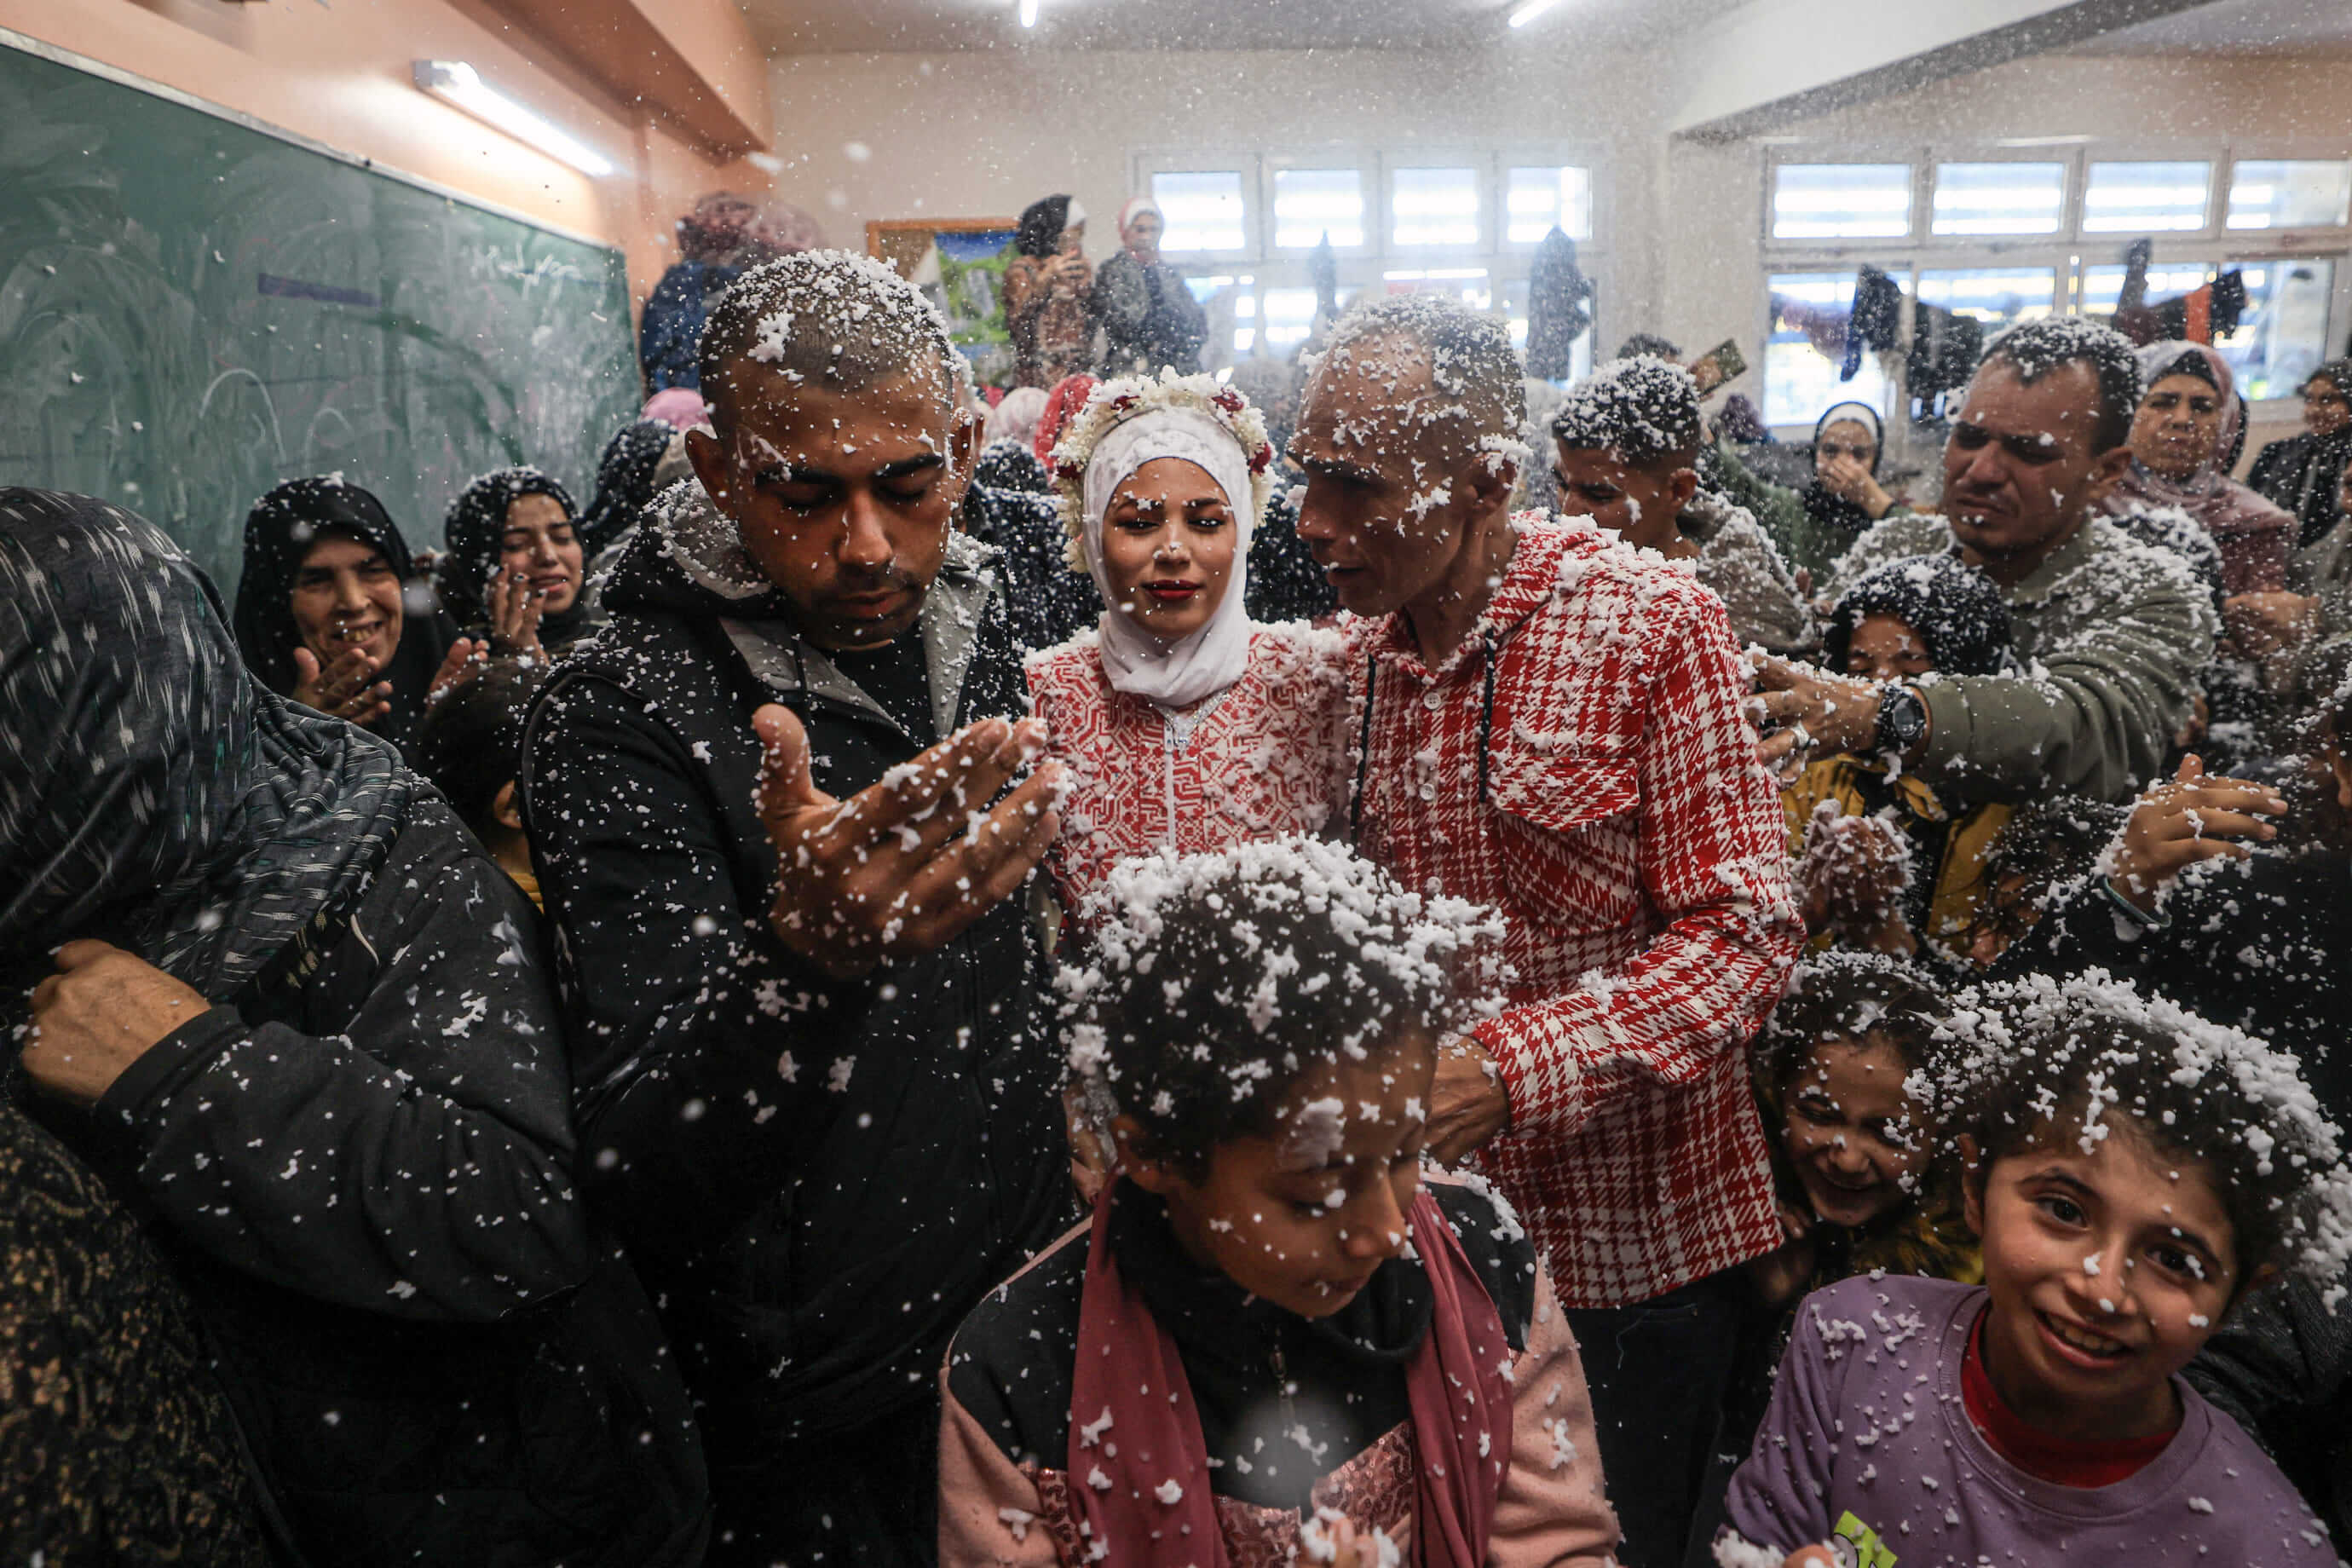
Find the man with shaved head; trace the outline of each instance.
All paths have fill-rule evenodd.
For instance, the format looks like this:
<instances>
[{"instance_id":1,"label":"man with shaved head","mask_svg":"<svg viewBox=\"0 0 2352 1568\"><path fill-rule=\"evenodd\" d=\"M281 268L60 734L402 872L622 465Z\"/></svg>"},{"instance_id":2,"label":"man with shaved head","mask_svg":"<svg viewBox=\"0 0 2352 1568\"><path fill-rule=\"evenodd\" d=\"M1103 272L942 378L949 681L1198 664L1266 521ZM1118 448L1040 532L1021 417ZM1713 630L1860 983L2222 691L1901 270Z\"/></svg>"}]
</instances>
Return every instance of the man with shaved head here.
<instances>
[{"instance_id":1,"label":"man with shaved head","mask_svg":"<svg viewBox=\"0 0 2352 1568\"><path fill-rule=\"evenodd\" d=\"M1066 1163L1041 952L1015 893L1056 829L1052 767L1006 791L1038 744L995 582L952 521L971 474L976 429L963 408L963 365L929 302L881 264L841 252L803 252L747 272L718 305L701 340L701 381L715 428L688 437L696 479L661 496L604 590L611 627L560 667L531 713L526 782L530 835L559 945L580 1119L578 1179L644 1270L695 1394L714 1483L713 1563L918 1563L933 1560L940 1358L961 1315L1056 1229L1067 1211Z\"/></svg>"},{"instance_id":2,"label":"man with shaved head","mask_svg":"<svg viewBox=\"0 0 2352 1568\"><path fill-rule=\"evenodd\" d=\"M1802 936L1789 886L1780 808L1739 706L1745 683L1721 603L1679 565L1630 550L1589 522L1509 513L1524 415L1521 371L1502 321L1419 295L1359 308L1342 320L1310 380L1292 454L1309 477L1298 527L1355 622L1363 741L1353 813L1359 846L1411 887L1487 903L1503 913L1516 980L1506 1010L1447 1046L1429 1112L1429 1147L1444 1161L1474 1157L1515 1205L1544 1255L1585 1357L1609 1489L1631 1564L1678 1563L1729 1369L1737 1288L1727 1272L1781 1241L1743 1047L1780 991Z\"/></svg>"}]
</instances>

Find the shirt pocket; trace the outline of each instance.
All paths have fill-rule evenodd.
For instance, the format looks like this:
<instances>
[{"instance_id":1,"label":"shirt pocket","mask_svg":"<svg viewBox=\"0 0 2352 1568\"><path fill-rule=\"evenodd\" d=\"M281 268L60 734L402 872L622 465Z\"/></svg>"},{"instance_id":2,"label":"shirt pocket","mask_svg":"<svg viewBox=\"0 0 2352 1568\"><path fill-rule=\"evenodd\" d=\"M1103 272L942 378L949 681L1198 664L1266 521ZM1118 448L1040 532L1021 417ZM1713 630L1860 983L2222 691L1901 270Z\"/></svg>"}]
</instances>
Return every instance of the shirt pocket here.
<instances>
[{"instance_id":1,"label":"shirt pocket","mask_svg":"<svg viewBox=\"0 0 2352 1568\"><path fill-rule=\"evenodd\" d=\"M1630 924L1639 918L1643 898L1638 855L1641 788L1637 770L1631 761L1559 754L1515 747L1496 749L1489 758L1488 790L1504 886L1517 912L1558 931L1611 930Z\"/></svg>"}]
</instances>

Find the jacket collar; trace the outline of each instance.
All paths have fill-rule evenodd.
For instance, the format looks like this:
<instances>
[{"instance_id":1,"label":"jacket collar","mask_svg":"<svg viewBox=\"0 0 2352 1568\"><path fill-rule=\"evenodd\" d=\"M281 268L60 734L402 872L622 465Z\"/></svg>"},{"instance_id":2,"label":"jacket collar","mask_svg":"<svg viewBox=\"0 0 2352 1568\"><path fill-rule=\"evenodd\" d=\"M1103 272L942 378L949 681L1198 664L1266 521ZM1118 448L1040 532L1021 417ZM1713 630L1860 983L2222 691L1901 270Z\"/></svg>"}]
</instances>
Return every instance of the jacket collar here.
<instances>
[{"instance_id":1,"label":"jacket collar","mask_svg":"<svg viewBox=\"0 0 2352 1568\"><path fill-rule=\"evenodd\" d=\"M935 731L942 739L953 731L961 710L963 685L976 652L981 626L990 595L996 591L995 552L959 531L949 536L945 563L928 593L916 626L923 643ZM872 697L838 668L824 651L805 639L786 617L770 616L757 618L720 616L720 626L756 679L781 696L809 698L850 710L895 730L900 727Z\"/></svg>"}]
</instances>

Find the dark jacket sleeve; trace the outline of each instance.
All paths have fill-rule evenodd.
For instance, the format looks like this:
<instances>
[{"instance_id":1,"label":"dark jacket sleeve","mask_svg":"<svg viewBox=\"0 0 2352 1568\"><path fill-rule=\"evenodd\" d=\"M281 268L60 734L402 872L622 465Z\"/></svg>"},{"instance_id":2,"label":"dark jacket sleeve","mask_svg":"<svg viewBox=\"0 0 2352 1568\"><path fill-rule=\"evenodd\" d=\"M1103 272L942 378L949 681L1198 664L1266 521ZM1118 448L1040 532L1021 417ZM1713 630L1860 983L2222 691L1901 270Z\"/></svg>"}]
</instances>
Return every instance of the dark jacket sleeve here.
<instances>
[{"instance_id":1,"label":"dark jacket sleeve","mask_svg":"<svg viewBox=\"0 0 2352 1568\"><path fill-rule=\"evenodd\" d=\"M649 395L674 386L699 389L698 344L706 312L703 268L681 262L672 267L660 279L644 307L640 338L640 364Z\"/></svg>"},{"instance_id":2,"label":"dark jacket sleeve","mask_svg":"<svg viewBox=\"0 0 2352 1568\"><path fill-rule=\"evenodd\" d=\"M824 1047L850 1033L813 976L785 973L750 920L731 870L719 805L709 795L709 758L690 753L640 699L603 679L582 676L549 696L532 734L529 816L543 896L562 934L560 967L578 1097L582 1180L593 1202L641 1258L674 1258L696 1253L736 1227L774 1193L835 1054Z\"/></svg>"},{"instance_id":3,"label":"dark jacket sleeve","mask_svg":"<svg viewBox=\"0 0 2352 1568\"><path fill-rule=\"evenodd\" d=\"M487 1321L579 1283L592 1264L584 1220L571 1185L568 1084L552 993L528 934L531 914L519 893L435 798L422 803L345 931L300 986L296 1017L251 1022L235 1006L216 1006L168 1036L120 1079L99 1106L102 1121L119 1118L133 1145L141 1186L184 1239L226 1263L315 1299L420 1321Z\"/></svg>"}]
</instances>

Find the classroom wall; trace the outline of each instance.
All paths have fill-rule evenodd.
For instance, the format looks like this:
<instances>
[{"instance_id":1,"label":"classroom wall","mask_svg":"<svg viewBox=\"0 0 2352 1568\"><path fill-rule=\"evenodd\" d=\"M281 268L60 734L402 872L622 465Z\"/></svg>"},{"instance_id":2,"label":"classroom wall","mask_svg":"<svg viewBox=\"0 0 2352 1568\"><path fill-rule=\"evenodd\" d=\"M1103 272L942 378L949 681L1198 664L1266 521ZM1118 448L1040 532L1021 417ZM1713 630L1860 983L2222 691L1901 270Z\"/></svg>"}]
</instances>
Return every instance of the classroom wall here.
<instances>
[{"instance_id":1,"label":"classroom wall","mask_svg":"<svg viewBox=\"0 0 2352 1568\"><path fill-rule=\"evenodd\" d=\"M747 163L719 158L512 26L481 0L338 0L332 9L314 4L234 5L210 0L0 0L0 26L548 224L622 247L638 306L675 256L670 226L699 192L722 186L765 190L768 177ZM411 80L413 60L447 57L472 62L489 81L596 147L620 167L613 176L593 180L418 90ZM712 21L698 0L672 18L693 52L713 58ZM748 89L765 89L754 72Z\"/></svg>"},{"instance_id":2,"label":"classroom wall","mask_svg":"<svg viewBox=\"0 0 2352 1568\"><path fill-rule=\"evenodd\" d=\"M1560 139L1596 144L1618 172L1615 229L1601 275L1605 325L1650 313L1655 264L1650 165L1658 112L1640 55L1580 53L1548 45L1491 51L1293 51L1143 53L1003 49L940 54L806 54L778 57L772 71L779 191L817 214L834 243L862 248L867 220L924 217L1013 217L1028 202L1058 190L1072 193L1092 216L1087 247L1099 257L1117 243L1109 224L1128 195L1134 152L1190 148L1262 151L1337 143L1381 145Z\"/></svg>"},{"instance_id":3,"label":"classroom wall","mask_svg":"<svg viewBox=\"0 0 2352 1568\"><path fill-rule=\"evenodd\" d=\"M2344 94L2345 60L2270 57L2085 56L2053 55L2001 65L1868 104L1790 124L1769 137L1717 144L1676 138L1659 148L1657 209L1664 214L1659 329L1680 342L1710 343L1732 335L1751 345L1759 328L1766 153L1781 142L1821 144L1846 156L1885 148L1910 155L1920 147L1988 146L1996 138L2084 135L2130 143L2134 155L2155 156L2181 142L2252 144L2340 156L2352 143L2352 99ZM2261 410L2247 451L2297 426L2293 408L2273 404ZM2339 267L2339 318L2352 279Z\"/></svg>"}]
</instances>

